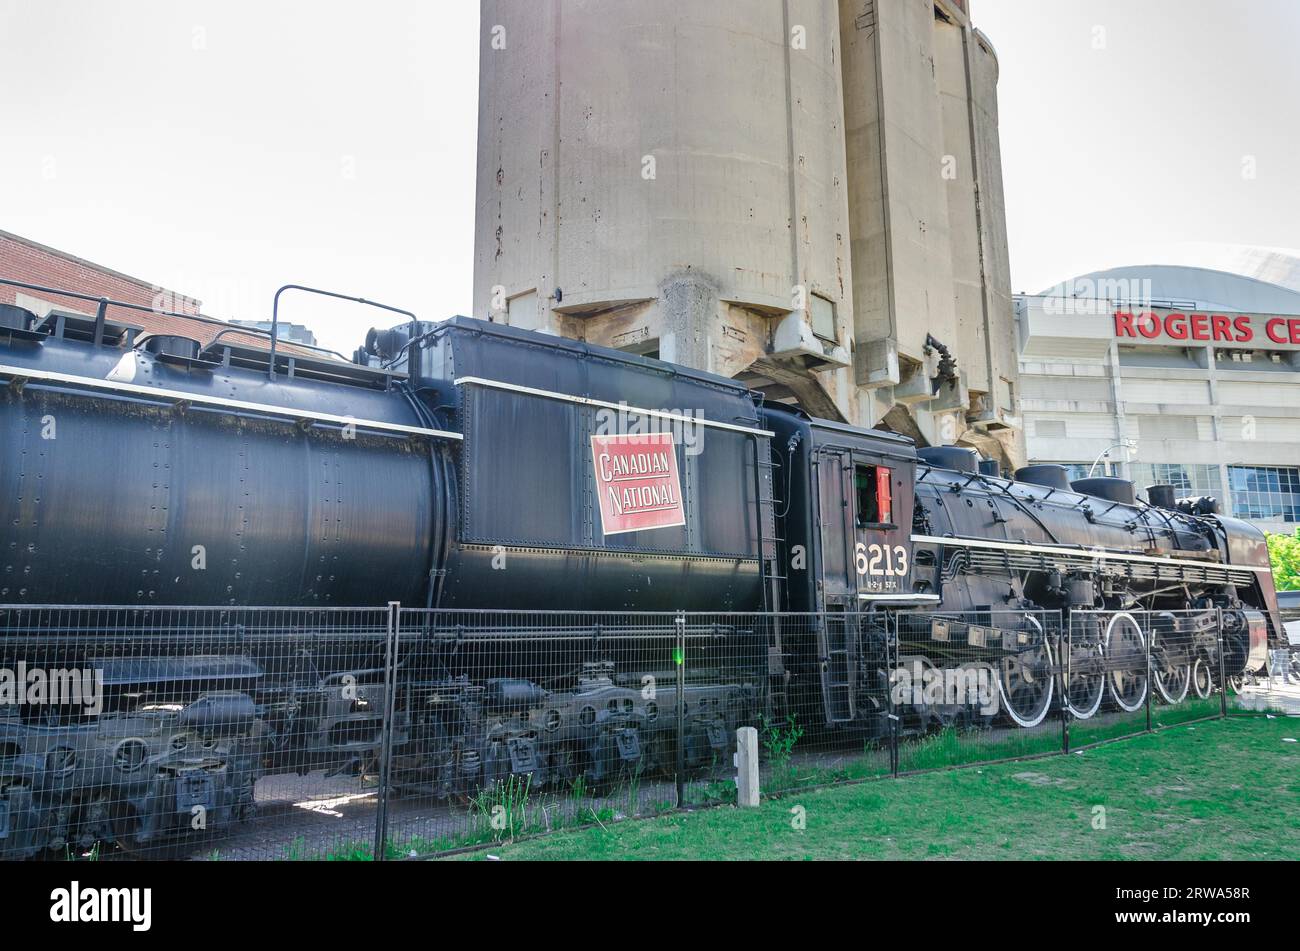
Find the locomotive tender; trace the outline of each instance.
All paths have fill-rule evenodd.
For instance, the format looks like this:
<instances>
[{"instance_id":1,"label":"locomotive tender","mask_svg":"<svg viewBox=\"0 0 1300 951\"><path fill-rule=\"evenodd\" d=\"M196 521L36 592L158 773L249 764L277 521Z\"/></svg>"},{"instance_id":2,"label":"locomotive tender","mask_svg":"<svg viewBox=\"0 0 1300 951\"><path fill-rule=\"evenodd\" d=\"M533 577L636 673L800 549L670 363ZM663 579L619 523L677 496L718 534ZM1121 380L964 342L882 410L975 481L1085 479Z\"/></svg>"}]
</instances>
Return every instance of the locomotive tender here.
<instances>
[{"instance_id":1,"label":"locomotive tender","mask_svg":"<svg viewBox=\"0 0 1300 951\"><path fill-rule=\"evenodd\" d=\"M256 776L297 768L369 769L377 752L382 708L394 710L393 782L437 794L464 792L514 772L544 783L652 767L669 755L675 687L646 700L641 676L663 672L663 656L614 631L584 648L579 669L555 671L555 646L573 633L563 619L492 611L737 612L761 643L762 668L684 687L691 711L686 760L701 764L726 752L731 729L765 711L868 737L887 730L885 693L896 661L941 668L977 662L996 680L998 714L1025 728L1043 722L1067 670L1072 714L1091 717L1106 703L1133 711L1145 702L1147 676L1118 670L1157 636L1142 612L1172 612L1152 684L1167 701L1208 692L1221 667L1231 674L1261 666L1268 639L1280 630L1264 538L1252 527L1154 486L1143 503L1118 479L1068 483L1060 467L1031 467L1010 481L955 446L919 450L905 437L812 418L724 378L600 347L462 317L372 330L351 363L299 349L274 354L221 335L205 346L185 338L141 335L127 323L55 311L46 317L0 305L0 612L7 633L2 666L44 661L30 605L125 605L147 620L170 606L337 608L393 601L423 609L424 636L388 697L372 630L326 640L287 661L270 640L214 654L184 653L185 636L115 649L83 631L76 660L103 675L108 699L96 713L0 706L0 856L98 839L144 846L186 828L196 802L220 823L251 814ZM910 709L904 726L924 730L953 712ZM1060 658L1058 623L1071 625L1071 658ZM445 612L456 612L455 651L445 650Z\"/></svg>"}]
</instances>

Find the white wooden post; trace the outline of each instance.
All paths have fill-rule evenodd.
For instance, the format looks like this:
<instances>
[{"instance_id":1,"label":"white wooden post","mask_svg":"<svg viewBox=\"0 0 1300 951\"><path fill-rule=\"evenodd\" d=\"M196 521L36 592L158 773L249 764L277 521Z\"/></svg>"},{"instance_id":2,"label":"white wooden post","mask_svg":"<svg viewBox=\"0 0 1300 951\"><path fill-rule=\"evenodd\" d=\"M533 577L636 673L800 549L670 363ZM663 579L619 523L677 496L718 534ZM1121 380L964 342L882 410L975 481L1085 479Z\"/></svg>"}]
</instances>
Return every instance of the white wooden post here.
<instances>
[{"instance_id":1,"label":"white wooden post","mask_svg":"<svg viewBox=\"0 0 1300 951\"><path fill-rule=\"evenodd\" d=\"M759 806L760 794L758 736L756 727L743 727L736 730L737 750L733 760L737 770L736 782L738 794L737 802L740 807L755 807Z\"/></svg>"}]
</instances>

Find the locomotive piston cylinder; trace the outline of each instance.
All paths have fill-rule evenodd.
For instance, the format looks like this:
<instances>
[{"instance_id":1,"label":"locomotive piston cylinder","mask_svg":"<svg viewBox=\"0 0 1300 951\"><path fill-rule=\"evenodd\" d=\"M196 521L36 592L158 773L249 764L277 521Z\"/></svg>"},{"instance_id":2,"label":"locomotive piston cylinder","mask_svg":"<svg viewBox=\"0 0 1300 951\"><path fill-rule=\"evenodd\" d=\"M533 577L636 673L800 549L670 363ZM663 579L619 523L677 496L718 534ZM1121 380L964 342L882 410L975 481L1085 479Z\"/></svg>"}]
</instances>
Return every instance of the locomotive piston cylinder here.
<instances>
[{"instance_id":1,"label":"locomotive piston cylinder","mask_svg":"<svg viewBox=\"0 0 1300 951\"><path fill-rule=\"evenodd\" d=\"M1070 608L1091 607L1096 601L1096 589L1094 581L1090 578L1078 576L1071 576L1066 581L1064 586L1066 601Z\"/></svg>"}]
</instances>

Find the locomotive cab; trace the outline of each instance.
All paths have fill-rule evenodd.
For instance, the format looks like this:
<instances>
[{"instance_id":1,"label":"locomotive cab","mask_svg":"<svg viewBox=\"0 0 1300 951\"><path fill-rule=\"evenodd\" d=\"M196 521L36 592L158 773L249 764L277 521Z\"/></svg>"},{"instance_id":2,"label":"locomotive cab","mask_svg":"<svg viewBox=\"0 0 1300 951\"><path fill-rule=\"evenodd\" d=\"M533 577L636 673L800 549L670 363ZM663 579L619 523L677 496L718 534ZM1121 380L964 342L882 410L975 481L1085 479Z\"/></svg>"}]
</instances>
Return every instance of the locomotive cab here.
<instances>
[{"instance_id":1,"label":"locomotive cab","mask_svg":"<svg viewBox=\"0 0 1300 951\"><path fill-rule=\"evenodd\" d=\"M812 417L790 407L779 405L765 409L766 424L776 434L772 444L778 470L778 512L785 512L783 531L787 606L793 611L868 612L876 605L913 605L938 600L932 595L915 589L911 540L916 452L911 440L892 433L862 429Z\"/></svg>"},{"instance_id":2,"label":"locomotive cab","mask_svg":"<svg viewBox=\"0 0 1300 951\"><path fill-rule=\"evenodd\" d=\"M792 624L781 645L789 666L788 694L806 723L821 718L828 727L855 724L883 730L885 721L878 714L887 707L883 682L864 689L862 670L881 668L885 658L877 653L885 641L886 627L875 612L937 601L937 596L915 590L911 539L916 452L910 439L886 432L866 430L808 416L791 406L766 406L763 419L774 434L772 442L778 537L783 540L780 558L785 570L784 603L792 612L811 612L805 623Z\"/></svg>"}]
</instances>

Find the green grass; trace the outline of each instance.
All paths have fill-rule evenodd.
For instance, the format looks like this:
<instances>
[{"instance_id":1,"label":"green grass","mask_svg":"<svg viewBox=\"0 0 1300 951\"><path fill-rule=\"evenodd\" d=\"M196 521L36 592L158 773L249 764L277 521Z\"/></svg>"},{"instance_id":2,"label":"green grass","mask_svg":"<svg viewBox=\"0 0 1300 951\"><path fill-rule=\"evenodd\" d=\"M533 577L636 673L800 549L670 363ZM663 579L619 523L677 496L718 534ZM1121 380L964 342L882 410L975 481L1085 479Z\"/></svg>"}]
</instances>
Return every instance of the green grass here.
<instances>
[{"instance_id":1,"label":"green grass","mask_svg":"<svg viewBox=\"0 0 1300 951\"><path fill-rule=\"evenodd\" d=\"M1155 727L1167 726L1208 717L1220 717L1222 710L1222 702L1218 696L1202 699L1190 695L1177 705L1155 704L1152 708L1152 720Z\"/></svg>"},{"instance_id":2,"label":"green grass","mask_svg":"<svg viewBox=\"0 0 1300 951\"><path fill-rule=\"evenodd\" d=\"M1004 728L993 731L951 728L922 737L904 737L899 744L899 770L906 773L1057 753L1062 750L1062 737L1059 719L1051 718L1032 731ZM774 794L804 788L877 777L889 773L888 750L883 741L828 765L792 760L791 753L802 752L796 736L774 752L773 745L762 732L764 751L763 789ZM1116 738L1140 734L1146 730L1145 710L1132 714L1109 714L1092 720L1071 722L1070 743L1072 749ZM1157 728L1220 715L1220 702L1217 697L1205 700L1191 698L1173 707L1157 703L1152 708L1152 727ZM687 802L695 806L735 803L735 785L727 780L695 785L688 789Z\"/></svg>"},{"instance_id":3,"label":"green grass","mask_svg":"<svg viewBox=\"0 0 1300 951\"><path fill-rule=\"evenodd\" d=\"M899 745L899 769L904 772L940 768L993 760L1060 752L1062 748L1062 737L1059 723L1049 723L1035 730L1004 730L994 733L949 729L924 737L902 741Z\"/></svg>"},{"instance_id":4,"label":"green grass","mask_svg":"<svg viewBox=\"0 0 1300 951\"><path fill-rule=\"evenodd\" d=\"M391 860L430 855L493 841L489 835L475 831L459 835L432 839L418 836L397 840L388 839L386 843L385 857ZM285 847L278 859L285 861L374 861L373 841L354 840L337 842L322 846L318 852L307 849L305 839L299 837ZM222 861L223 857L219 849L208 854L206 861Z\"/></svg>"},{"instance_id":5,"label":"green grass","mask_svg":"<svg viewBox=\"0 0 1300 951\"><path fill-rule=\"evenodd\" d=\"M641 859L991 859L1291 859L1300 849L1300 745L1285 738L1300 738L1300 720L1241 718L1172 726L1164 731L1063 756L932 773L812 791L793 791L747 811L725 806L499 844L469 857L483 859L489 853L504 860ZM1145 717L1107 726L1128 732ZM922 750L913 755L914 762L943 755ZM1187 714L1187 704L1155 718ZM1093 828L1101 814L1104 809L1105 828ZM802 814L805 828L794 828Z\"/></svg>"}]
</instances>

